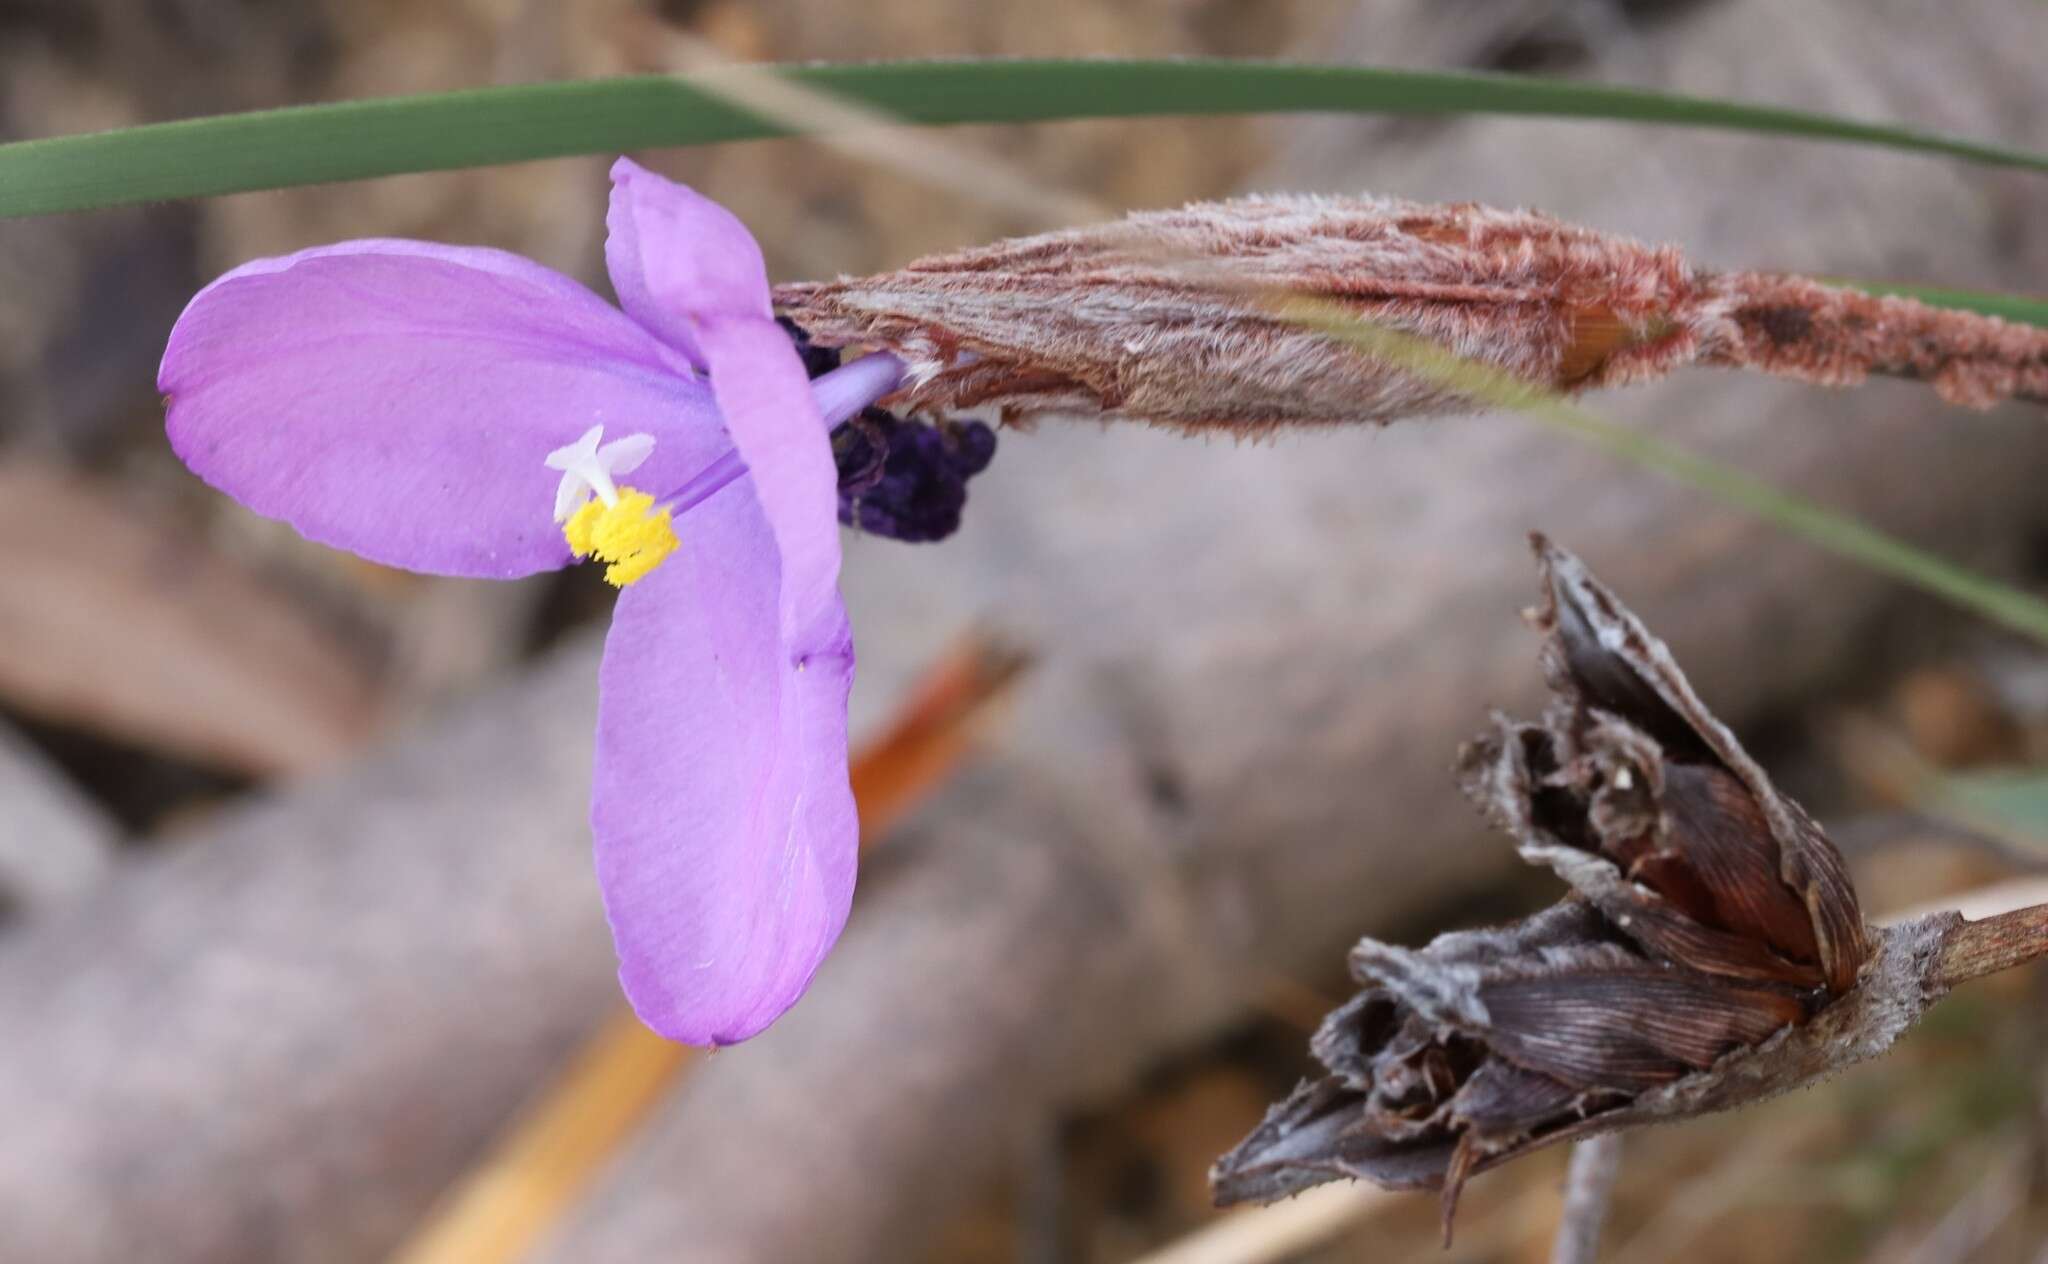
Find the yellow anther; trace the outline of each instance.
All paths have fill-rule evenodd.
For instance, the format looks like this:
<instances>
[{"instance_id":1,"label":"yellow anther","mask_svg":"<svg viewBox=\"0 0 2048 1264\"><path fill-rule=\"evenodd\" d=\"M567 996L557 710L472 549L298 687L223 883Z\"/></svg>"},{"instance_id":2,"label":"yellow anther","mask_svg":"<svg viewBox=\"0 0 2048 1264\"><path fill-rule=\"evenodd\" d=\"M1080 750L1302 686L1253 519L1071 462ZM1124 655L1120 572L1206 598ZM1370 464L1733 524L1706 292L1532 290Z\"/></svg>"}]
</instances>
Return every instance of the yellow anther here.
<instances>
[{"instance_id":1,"label":"yellow anther","mask_svg":"<svg viewBox=\"0 0 2048 1264\"><path fill-rule=\"evenodd\" d=\"M563 535L577 558L587 558L594 550L593 531L595 522L605 511L605 507L600 500L592 499L581 506L563 525Z\"/></svg>"},{"instance_id":2,"label":"yellow anther","mask_svg":"<svg viewBox=\"0 0 2048 1264\"><path fill-rule=\"evenodd\" d=\"M607 505L600 499L583 504L563 525L564 538L577 557L595 557L609 563L604 578L619 588L647 575L680 544L672 526L670 509L654 510L652 496L622 485L615 504Z\"/></svg>"}]
</instances>

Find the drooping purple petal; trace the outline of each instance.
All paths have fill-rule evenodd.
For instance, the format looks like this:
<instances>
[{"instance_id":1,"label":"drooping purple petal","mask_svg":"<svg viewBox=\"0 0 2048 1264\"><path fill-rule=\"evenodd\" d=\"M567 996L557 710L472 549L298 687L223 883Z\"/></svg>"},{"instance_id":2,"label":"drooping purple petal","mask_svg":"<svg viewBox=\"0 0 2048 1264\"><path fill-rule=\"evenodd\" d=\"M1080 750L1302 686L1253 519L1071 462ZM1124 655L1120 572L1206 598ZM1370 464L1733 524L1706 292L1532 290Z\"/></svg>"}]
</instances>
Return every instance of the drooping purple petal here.
<instances>
[{"instance_id":1,"label":"drooping purple petal","mask_svg":"<svg viewBox=\"0 0 2048 1264\"><path fill-rule=\"evenodd\" d=\"M817 637L793 655L781 633L781 554L749 480L742 478L679 519L680 548L650 575L621 592L603 659L592 810L598 874L619 955L621 984L642 1019L665 1036L695 1044L735 1043L761 1031L800 996L844 924L854 884L858 827L847 775L847 699L853 668L850 632L836 592L811 623Z\"/></svg>"},{"instance_id":2,"label":"drooping purple petal","mask_svg":"<svg viewBox=\"0 0 2048 1264\"><path fill-rule=\"evenodd\" d=\"M657 436L657 448L633 481L652 488L680 484L729 447L710 396L680 355L575 281L508 252L395 240L362 240L249 263L216 281L193 299L173 330L158 379L169 405L167 428L174 451L203 479L255 511L288 521L307 537L391 565L432 573L507 578L558 567L570 558L551 512L561 474L542 465L546 454L601 423L609 440L640 432Z\"/></svg>"},{"instance_id":3,"label":"drooping purple petal","mask_svg":"<svg viewBox=\"0 0 2048 1264\"><path fill-rule=\"evenodd\" d=\"M718 203L621 157L610 168L613 188L607 215L606 265L623 310L686 355L700 369L708 363L696 337L695 318L706 311L770 317L771 299L760 247L742 223Z\"/></svg>"}]
</instances>

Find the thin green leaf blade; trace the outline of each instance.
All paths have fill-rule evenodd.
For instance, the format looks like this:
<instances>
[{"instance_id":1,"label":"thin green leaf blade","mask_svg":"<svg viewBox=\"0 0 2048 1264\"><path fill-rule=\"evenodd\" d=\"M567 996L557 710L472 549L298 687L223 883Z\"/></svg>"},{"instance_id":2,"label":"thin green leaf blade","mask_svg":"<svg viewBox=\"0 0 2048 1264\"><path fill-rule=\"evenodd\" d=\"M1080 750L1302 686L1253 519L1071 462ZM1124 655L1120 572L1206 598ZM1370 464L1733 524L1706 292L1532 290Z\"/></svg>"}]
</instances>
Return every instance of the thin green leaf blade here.
<instances>
[{"instance_id":1,"label":"thin green leaf blade","mask_svg":"<svg viewBox=\"0 0 2048 1264\"><path fill-rule=\"evenodd\" d=\"M788 127L750 114L680 76L519 85L219 116L0 146L0 218L577 155L787 136ZM967 60L775 67L799 83L918 125L1036 122L1087 118L1264 113L1505 114L1657 124L1870 145L2025 169L2048 170L2048 155L1997 143L1788 109L1613 86L1478 72L1435 72L1212 59Z\"/></svg>"},{"instance_id":2,"label":"thin green leaf blade","mask_svg":"<svg viewBox=\"0 0 2048 1264\"><path fill-rule=\"evenodd\" d=\"M2013 322L2048 327L2048 300L2022 295L1896 283L1876 283L1857 280L1840 282L1871 293L1912 298L1932 306L1956 309L1994 316Z\"/></svg>"},{"instance_id":3,"label":"thin green leaf blade","mask_svg":"<svg viewBox=\"0 0 2048 1264\"><path fill-rule=\"evenodd\" d=\"M1947 560L1882 531L1851 515L1840 513L1644 431L1599 417L1549 388L1528 382L1481 361L1467 358L1433 342L1363 320L1341 306L1317 299L1290 297L1275 303L1275 313L1485 404L1516 411L1593 444L1612 455L1748 511L1817 546L1919 588L1986 619L2048 645L2048 601Z\"/></svg>"}]
</instances>

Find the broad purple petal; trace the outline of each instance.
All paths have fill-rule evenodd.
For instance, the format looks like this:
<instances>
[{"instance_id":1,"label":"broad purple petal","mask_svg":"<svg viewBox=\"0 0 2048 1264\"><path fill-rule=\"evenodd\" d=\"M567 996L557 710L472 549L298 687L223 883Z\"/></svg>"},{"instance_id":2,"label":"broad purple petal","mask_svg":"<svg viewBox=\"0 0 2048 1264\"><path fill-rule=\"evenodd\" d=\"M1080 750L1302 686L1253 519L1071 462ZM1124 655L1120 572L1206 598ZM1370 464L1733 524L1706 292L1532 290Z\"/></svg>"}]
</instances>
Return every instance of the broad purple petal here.
<instances>
[{"instance_id":1,"label":"broad purple petal","mask_svg":"<svg viewBox=\"0 0 2048 1264\"><path fill-rule=\"evenodd\" d=\"M853 668L850 634L836 592L812 622L817 638L795 652L780 633L781 551L747 479L723 489L678 522L682 547L651 574L620 593L602 666L592 812L598 875L619 954L621 984L643 1021L666 1036L693 1044L729 1044L760 1032L800 996L844 925L854 885L858 828L847 774L847 699Z\"/></svg>"},{"instance_id":2,"label":"broad purple petal","mask_svg":"<svg viewBox=\"0 0 2048 1264\"><path fill-rule=\"evenodd\" d=\"M684 354L700 369L708 363L696 337L695 318L706 311L770 317L771 301L761 250L744 225L720 204L620 157L610 170L613 187L607 215L606 265L623 310Z\"/></svg>"},{"instance_id":3,"label":"broad purple petal","mask_svg":"<svg viewBox=\"0 0 2048 1264\"><path fill-rule=\"evenodd\" d=\"M174 328L159 376L172 448L201 478L257 512L288 521L308 538L393 566L441 574L507 578L558 567L570 558L551 513L560 474L542 465L546 455L600 422L611 440L639 431L657 436L656 451L631 481L650 488L678 485L729 448L713 403L684 360L621 312L568 278L508 252L394 240L363 240L252 262L220 278L194 298Z\"/></svg>"}]
</instances>

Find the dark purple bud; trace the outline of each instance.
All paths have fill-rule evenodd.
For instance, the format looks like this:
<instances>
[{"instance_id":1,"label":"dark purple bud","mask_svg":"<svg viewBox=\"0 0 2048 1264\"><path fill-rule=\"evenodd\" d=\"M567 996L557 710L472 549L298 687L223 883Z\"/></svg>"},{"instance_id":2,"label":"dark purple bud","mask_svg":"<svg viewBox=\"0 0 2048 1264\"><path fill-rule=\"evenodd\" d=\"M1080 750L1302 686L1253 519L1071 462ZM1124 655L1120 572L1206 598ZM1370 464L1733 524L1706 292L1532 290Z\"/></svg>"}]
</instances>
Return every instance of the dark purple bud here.
<instances>
[{"instance_id":1,"label":"dark purple bud","mask_svg":"<svg viewBox=\"0 0 2048 1264\"><path fill-rule=\"evenodd\" d=\"M873 489L883 477L889 452L888 433L877 418L889 418L889 413L870 407L835 429L831 437L837 472L842 522L847 502Z\"/></svg>"},{"instance_id":2,"label":"dark purple bud","mask_svg":"<svg viewBox=\"0 0 2048 1264\"><path fill-rule=\"evenodd\" d=\"M868 533L909 542L929 542L942 539L956 531L967 499L967 480L987 467L997 445L994 431L977 420L934 425L902 420L881 409L871 408L833 433L834 454L839 466L840 521Z\"/></svg>"},{"instance_id":3,"label":"dark purple bud","mask_svg":"<svg viewBox=\"0 0 2048 1264\"><path fill-rule=\"evenodd\" d=\"M968 479L986 469L996 449L995 431L979 421L956 421L933 425L906 420L872 406L832 431L831 439L838 476L840 522L868 533L908 542L933 542L957 531L966 500ZM787 316L778 316L812 380L842 365L840 349L814 345L805 330Z\"/></svg>"}]
</instances>

